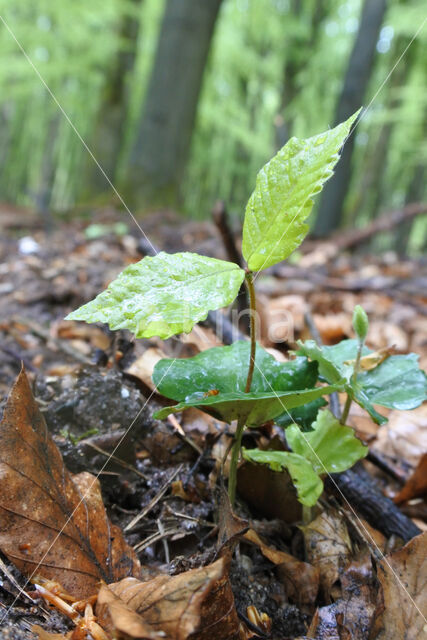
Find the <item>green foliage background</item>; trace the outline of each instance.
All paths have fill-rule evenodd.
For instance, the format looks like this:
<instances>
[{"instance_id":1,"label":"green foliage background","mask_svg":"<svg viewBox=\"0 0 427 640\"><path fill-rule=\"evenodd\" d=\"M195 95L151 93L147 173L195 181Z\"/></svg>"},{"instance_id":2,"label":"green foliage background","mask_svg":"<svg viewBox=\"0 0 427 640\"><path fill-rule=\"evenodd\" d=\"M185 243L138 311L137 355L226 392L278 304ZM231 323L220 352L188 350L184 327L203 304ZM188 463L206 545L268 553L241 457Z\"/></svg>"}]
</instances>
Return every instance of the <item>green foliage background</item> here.
<instances>
[{"instance_id":1,"label":"green foliage background","mask_svg":"<svg viewBox=\"0 0 427 640\"><path fill-rule=\"evenodd\" d=\"M200 99L182 205L183 212L195 218L206 218L215 199L226 199L231 211L241 217L259 169L277 150L276 133L281 120L292 121L292 134L306 138L333 125L335 104L340 91L361 8L361 0L331 0L326 4L314 47L310 43L312 19L318 3L313 0L304 0L299 17L295 17L292 0L224 0L215 32ZM4 26L0 24L0 199L33 206L46 184L46 156L53 165L51 207L63 212L77 205L91 206L97 201L84 181L91 159ZM135 11L130 0L74 0L70 2L51 2L47 0L0 0L0 14L6 20L83 138L90 144L110 67L123 44L116 28L124 12ZM351 189L346 206L347 222L360 226L380 212L403 205L416 168L426 162L427 63L423 51L427 38L426 26L411 49L411 62L400 81L386 83L356 133L356 151ZM135 71L127 80L130 88L130 103L119 167L117 187L125 179L128 154L143 103L164 8L164 0L143 0L140 11L141 25ZM425 17L425 4L420 0L405 2L391 1L381 33L367 101L371 100ZM289 61L301 66L294 79L296 94L284 112L280 110L284 68ZM382 131L387 124L393 125L386 158L377 158L375 154ZM425 227L425 219L417 221L412 238L412 249L421 248L422 237L418 231ZM368 184L373 167L380 162L381 190L378 202L378 185Z\"/></svg>"}]
</instances>

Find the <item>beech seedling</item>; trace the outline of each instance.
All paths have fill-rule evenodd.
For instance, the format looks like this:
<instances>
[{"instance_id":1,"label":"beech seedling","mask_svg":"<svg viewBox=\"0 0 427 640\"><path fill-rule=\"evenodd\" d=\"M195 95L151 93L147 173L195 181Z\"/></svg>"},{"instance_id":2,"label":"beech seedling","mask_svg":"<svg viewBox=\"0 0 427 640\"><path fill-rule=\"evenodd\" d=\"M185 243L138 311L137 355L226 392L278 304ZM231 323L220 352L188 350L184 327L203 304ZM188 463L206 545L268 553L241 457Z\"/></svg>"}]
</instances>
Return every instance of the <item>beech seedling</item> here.
<instances>
[{"instance_id":1,"label":"beech seedling","mask_svg":"<svg viewBox=\"0 0 427 640\"><path fill-rule=\"evenodd\" d=\"M129 266L96 298L68 315L66 319L107 323L112 330L127 329L138 338L158 337L165 339L183 332L189 333L196 323L206 319L208 312L229 305L236 297L244 281L249 293L251 338L249 342L239 341L229 346L212 348L186 359L163 359L154 367L153 380L159 392L177 403L157 412L156 417L162 419L187 407L196 407L227 422L238 421L232 448L228 490L231 502L235 499L237 466L241 451L242 435L245 427L257 427L271 420L284 427L290 451L243 450L244 457L253 462L265 464L278 471L286 469L292 478L300 501L307 506L314 506L323 489L322 475L345 470L367 454L368 449L356 438L352 430L325 408L324 397L336 391L346 391L348 399L343 419L347 416L351 402L356 401L379 423L385 420L374 408L373 404L406 409L418 406L426 398L426 376L418 368L415 354L390 357L366 372L361 367L363 356L370 353L364 344L368 328L367 315L361 307L355 309L354 323L357 339L344 341L332 347L321 347L311 340L300 344L295 359L282 364L256 343L254 274L286 259L303 241L309 230L306 220L313 207L313 197L331 176L343 146L359 113L332 129L308 139L292 138L260 171L245 211L242 247L246 268L230 262L190 253L169 254L162 252Z\"/></svg>"}]
</instances>

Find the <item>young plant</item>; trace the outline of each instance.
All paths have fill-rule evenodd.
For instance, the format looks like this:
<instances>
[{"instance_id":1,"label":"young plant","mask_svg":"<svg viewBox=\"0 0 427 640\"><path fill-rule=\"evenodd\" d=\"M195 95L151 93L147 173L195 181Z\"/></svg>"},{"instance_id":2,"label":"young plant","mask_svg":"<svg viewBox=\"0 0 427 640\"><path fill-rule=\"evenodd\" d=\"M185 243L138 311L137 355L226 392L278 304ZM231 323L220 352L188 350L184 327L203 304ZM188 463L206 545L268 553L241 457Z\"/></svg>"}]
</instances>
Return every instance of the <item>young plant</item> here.
<instances>
[{"instance_id":1,"label":"young plant","mask_svg":"<svg viewBox=\"0 0 427 640\"><path fill-rule=\"evenodd\" d=\"M66 319L107 323L112 330L128 329L138 338L160 337L164 339L183 332L187 333L212 310L229 305L235 298L244 280L248 290L250 303L250 342L237 342L230 346L213 348L187 359L163 359L154 368L153 379L159 392L178 403L157 412L156 417L162 419L187 407L196 407L227 422L237 421L229 474L229 494L232 504L235 496L237 467L244 427L257 427L270 420L285 426L287 440L293 451L285 452L252 450L243 452L246 459L269 464L274 469L287 469L293 480L301 502L309 506L315 503L323 488L320 477L324 472L343 471L366 454L367 450L354 435L353 430L339 422L329 411L320 409L326 404L322 397L338 390L345 390L350 398L365 407L376 420L381 419L370 403L381 404L381 393L388 385L388 374L378 374L391 358L370 373L379 380L380 387L375 391L375 381L358 374L362 353L368 353L359 340L321 348L309 341L301 345L296 359L281 364L256 343L254 274L287 258L302 242L309 230L306 220L313 206L312 196L320 191L332 174L341 149L359 112L333 129L305 140L292 138L258 174L255 189L246 205L242 250L247 265L244 270L236 264L191 253L168 254L163 252L129 266L96 298L68 315ZM415 355L393 357L403 358L417 382L420 393L409 401L414 407L421 403L422 374L413 368ZM359 361L355 366L347 363L352 357ZM312 430L304 434L297 424ZM318 386L319 374L326 386Z\"/></svg>"}]
</instances>

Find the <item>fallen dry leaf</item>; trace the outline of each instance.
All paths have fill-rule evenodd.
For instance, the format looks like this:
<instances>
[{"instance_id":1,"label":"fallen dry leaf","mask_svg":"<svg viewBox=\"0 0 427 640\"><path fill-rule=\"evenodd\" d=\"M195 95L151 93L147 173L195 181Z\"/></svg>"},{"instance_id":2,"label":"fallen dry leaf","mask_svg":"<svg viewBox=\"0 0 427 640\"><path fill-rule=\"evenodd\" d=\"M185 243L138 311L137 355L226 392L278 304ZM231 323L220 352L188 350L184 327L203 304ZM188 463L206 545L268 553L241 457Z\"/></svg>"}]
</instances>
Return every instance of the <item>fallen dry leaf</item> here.
<instances>
[{"instance_id":1,"label":"fallen dry leaf","mask_svg":"<svg viewBox=\"0 0 427 640\"><path fill-rule=\"evenodd\" d=\"M197 325L193 327L191 332L187 334L183 334L180 338L181 342L186 345L191 345L195 347L198 353L207 349L224 345L216 335L212 329Z\"/></svg>"},{"instance_id":2,"label":"fallen dry leaf","mask_svg":"<svg viewBox=\"0 0 427 640\"><path fill-rule=\"evenodd\" d=\"M420 458L427 450L427 403L417 408L410 411L401 411L395 410L390 412L388 423L381 426L378 430L375 448L379 450L386 455L393 456L400 460L404 460L410 464L416 466Z\"/></svg>"},{"instance_id":3,"label":"fallen dry leaf","mask_svg":"<svg viewBox=\"0 0 427 640\"><path fill-rule=\"evenodd\" d=\"M286 594L292 601L301 604L312 604L316 599L319 587L319 569L305 562L300 561L287 553L265 544L253 529L249 529L244 535L244 539L258 546L262 554L274 564L277 566L277 571L278 575L286 587Z\"/></svg>"},{"instance_id":4,"label":"fallen dry leaf","mask_svg":"<svg viewBox=\"0 0 427 640\"><path fill-rule=\"evenodd\" d=\"M323 315L313 314L313 319L322 340L326 344L334 344L343 339L352 335L351 315L344 313L332 313L334 314Z\"/></svg>"},{"instance_id":5,"label":"fallen dry leaf","mask_svg":"<svg viewBox=\"0 0 427 640\"><path fill-rule=\"evenodd\" d=\"M307 555L309 561L313 566L318 567L320 574L320 584L326 598L329 598L332 585L338 580L342 569L348 562L352 548L346 525L343 518L335 511L331 510L327 513L323 512L309 524L301 527L304 535Z\"/></svg>"},{"instance_id":6,"label":"fallen dry leaf","mask_svg":"<svg viewBox=\"0 0 427 640\"><path fill-rule=\"evenodd\" d=\"M427 638L427 623L426 619L427 607L427 531L414 538L403 547L389 555L382 561L378 563L377 574L383 590L383 604L380 608L377 622L375 640L421 640Z\"/></svg>"},{"instance_id":7,"label":"fallen dry leaf","mask_svg":"<svg viewBox=\"0 0 427 640\"><path fill-rule=\"evenodd\" d=\"M97 613L99 623L112 635L119 638L137 638L141 640L158 639L162 637L177 640L185 640L190 637L194 640L231 640L239 635L239 622L234 605L234 600L228 577L227 562L223 557L212 564L174 576L161 575L147 582L141 582L133 578L127 578L110 586L103 585L98 596Z\"/></svg>"},{"instance_id":8,"label":"fallen dry leaf","mask_svg":"<svg viewBox=\"0 0 427 640\"><path fill-rule=\"evenodd\" d=\"M59 451L48 433L45 421L32 394L24 369L22 369L9 395L0 428L0 549L26 576L31 577L36 574L56 581L74 597L81 599L95 593L100 580L111 582L130 575L139 575L139 563L133 551L126 543L118 527L111 524L107 517L97 479L85 472L73 477L65 468Z\"/></svg>"},{"instance_id":9,"label":"fallen dry leaf","mask_svg":"<svg viewBox=\"0 0 427 640\"><path fill-rule=\"evenodd\" d=\"M368 346L372 346L374 350L383 348L392 345L398 350L403 352L407 352L409 347L409 342L407 332L400 327L392 323L388 320L384 321L379 320L375 321L369 322Z\"/></svg>"},{"instance_id":10,"label":"fallen dry leaf","mask_svg":"<svg viewBox=\"0 0 427 640\"><path fill-rule=\"evenodd\" d=\"M84 324L66 320L60 322L54 327L52 332L54 336L59 338L73 340L77 339L89 342L93 347L106 350L110 347L111 339L101 328L91 325L84 325Z\"/></svg>"},{"instance_id":11,"label":"fallen dry leaf","mask_svg":"<svg viewBox=\"0 0 427 640\"><path fill-rule=\"evenodd\" d=\"M263 306L264 322L261 326L261 337L264 345L272 346L285 341L294 343L295 339L294 332L301 332L304 326L304 314L308 311L308 306L303 296L299 295L287 295L267 300L266 305Z\"/></svg>"},{"instance_id":12,"label":"fallen dry leaf","mask_svg":"<svg viewBox=\"0 0 427 640\"><path fill-rule=\"evenodd\" d=\"M341 577L342 591L342 598L330 605L322 607L316 610L306 636L315 640L367 640L370 631L375 608L376 591L369 551L366 549L347 566Z\"/></svg>"},{"instance_id":13,"label":"fallen dry leaf","mask_svg":"<svg viewBox=\"0 0 427 640\"><path fill-rule=\"evenodd\" d=\"M163 358L167 357L162 350L156 347L150 347L125 370L126 373L137 378L145 384L149 389L154 390L155 386L152 380L152 376L155 365Z\"/></svg>"},{"instance_id":14,"label":"fallen dry leaf","mask_svg":"<svg viewBox=\"0 0 427 640\"><path fill-rule=\"evenodd\" d=\"M427 452L421 458L415 470L399 493L394 498L394 502L398 504L409 500L415 497L425 496L427 493Z\"/></svg>"}]
</instances>

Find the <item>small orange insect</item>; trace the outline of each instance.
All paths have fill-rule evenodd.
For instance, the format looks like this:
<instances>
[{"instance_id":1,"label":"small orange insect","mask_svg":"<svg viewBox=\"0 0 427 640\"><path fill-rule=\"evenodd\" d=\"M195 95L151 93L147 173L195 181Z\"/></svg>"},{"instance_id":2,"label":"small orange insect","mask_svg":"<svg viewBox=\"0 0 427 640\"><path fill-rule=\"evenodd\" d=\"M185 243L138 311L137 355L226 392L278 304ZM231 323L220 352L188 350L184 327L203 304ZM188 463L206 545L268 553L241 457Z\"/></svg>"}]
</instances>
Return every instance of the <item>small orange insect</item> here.
<instances>
[{"instance_id":1,"label":"small orange insect","mask_svg":"<svg viewBox=\"0 0 427 640\"><path fill-rule=\"evenodd\" d=\"M219 394L219 390L217 389L212 389L204 393L203 397L206 397L215 396Z\"/></svg>"}]
</instances>

